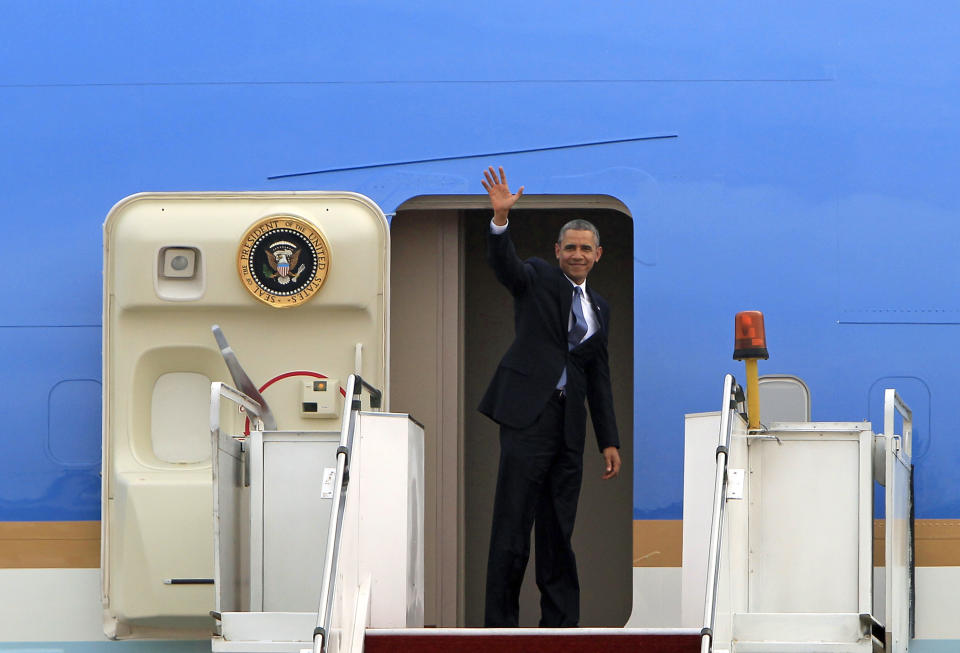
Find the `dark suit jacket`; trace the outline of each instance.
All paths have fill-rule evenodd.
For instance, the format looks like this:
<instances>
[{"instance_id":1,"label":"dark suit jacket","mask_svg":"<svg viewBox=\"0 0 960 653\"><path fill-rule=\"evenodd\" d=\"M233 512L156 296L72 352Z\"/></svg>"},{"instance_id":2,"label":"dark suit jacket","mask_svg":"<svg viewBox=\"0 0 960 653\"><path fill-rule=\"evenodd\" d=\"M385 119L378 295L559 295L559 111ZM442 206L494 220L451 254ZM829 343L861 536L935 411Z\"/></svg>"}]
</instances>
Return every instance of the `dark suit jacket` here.
<instances>
[{"instance_id":1,"label":"dark suit jacket","mask_svg":"<svg viewBox=\"0 0 960 653\"><path fill-rule=\"evenodd\" d=\"M567 335L573 292L572 285L558 266L537 258L521 261L517 256L508 230L500 235L488 234L487 258L498 279L514 296L515 339L503 357L478 409L500 424L519 429L528 427L536 421L554 390L563 370L567 365L566 400L566 420L583 442L586 424L585 398L588 402L599 449L619 445L613 406L607 349L610 315L609 304L592 289L588 287L588 297L598 319L599 331L568 352Z\"/></svg>"}]
</instances>

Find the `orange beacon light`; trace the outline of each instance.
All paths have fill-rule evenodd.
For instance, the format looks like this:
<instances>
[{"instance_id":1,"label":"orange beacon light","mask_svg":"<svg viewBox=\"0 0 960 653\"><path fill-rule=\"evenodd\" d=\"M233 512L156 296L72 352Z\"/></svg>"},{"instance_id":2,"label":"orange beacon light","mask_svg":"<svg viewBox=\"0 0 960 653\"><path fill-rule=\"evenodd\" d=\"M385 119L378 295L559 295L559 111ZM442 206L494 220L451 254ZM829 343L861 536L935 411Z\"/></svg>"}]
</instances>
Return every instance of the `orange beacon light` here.
<instances>
[{"instance_id":1,"label":"orange beacon light","mask_svg":"<svg viewBox=\"0 0 960 653\"><path fill-rule=\"evenodd\" d=\"M763 314L759 311L743 311L736 314L735 321L735 347L733 359L745 361L747 386L746 390L748 410L748 429L757 430L761 429L759 411L759 385L757 360L769 358L766 342Z\"/></svg>"}]
</instances>

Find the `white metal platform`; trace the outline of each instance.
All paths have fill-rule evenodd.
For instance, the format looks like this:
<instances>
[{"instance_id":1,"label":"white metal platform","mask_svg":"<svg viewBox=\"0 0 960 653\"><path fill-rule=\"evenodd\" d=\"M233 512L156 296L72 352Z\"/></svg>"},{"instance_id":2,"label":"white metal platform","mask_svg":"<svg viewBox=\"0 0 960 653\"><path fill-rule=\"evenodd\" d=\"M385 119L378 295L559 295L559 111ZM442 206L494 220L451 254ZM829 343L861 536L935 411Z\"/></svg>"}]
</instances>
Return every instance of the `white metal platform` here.
<instances>
[{"instance_id":1,"label":"white metal platform","mask_svg":"<svg viewBox=\"0 0 960 653\"><path fill-rule=\"evenodd\" d=\"M683 607L686 621L704 614L707 650L753 653L819 651L835 653L906 652L912 626L912 538L909 519L912 500L910 456L912 415L892 389L886 393L886 415L883 433L874 433L870 422L781 422L750 432L736 405L735 384L728 374L722 412L686 416L685 452ZM873 560L874 493L884 484L886 553L884 561ZM902 431L895 433L895 414L902 416Z\"/></svg>"}]
</instances>

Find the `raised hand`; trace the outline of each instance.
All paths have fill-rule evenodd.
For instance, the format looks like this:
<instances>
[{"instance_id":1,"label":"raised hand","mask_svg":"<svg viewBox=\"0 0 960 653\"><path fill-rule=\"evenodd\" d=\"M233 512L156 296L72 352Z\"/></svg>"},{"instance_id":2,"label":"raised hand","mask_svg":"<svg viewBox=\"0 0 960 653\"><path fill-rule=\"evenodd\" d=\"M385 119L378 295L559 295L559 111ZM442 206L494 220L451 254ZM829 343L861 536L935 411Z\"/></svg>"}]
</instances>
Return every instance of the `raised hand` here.
<instances>
[{"instance_id":1,"label":"raised hand","mask_svg":"<svg viewBox=\"0 0 960 653\"><path fill-rule=\"evenodd\" d=\"M524 187L520 187L516 193L511 193L503 168L499 166L499 177L491 165L484 173L485 179L480 182L488 193L494 213L494 223L501 226L506 224L508 212L522 195Z\"/></svg>"}]
</instances>

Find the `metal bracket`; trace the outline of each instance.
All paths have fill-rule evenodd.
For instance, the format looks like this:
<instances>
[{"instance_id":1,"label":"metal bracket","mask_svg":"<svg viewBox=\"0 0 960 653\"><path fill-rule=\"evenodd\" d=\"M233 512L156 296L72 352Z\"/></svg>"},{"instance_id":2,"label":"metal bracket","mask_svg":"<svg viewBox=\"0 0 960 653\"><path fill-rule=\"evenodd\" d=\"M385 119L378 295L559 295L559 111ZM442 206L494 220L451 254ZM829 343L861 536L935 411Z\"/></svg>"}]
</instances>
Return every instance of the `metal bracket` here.
<instances>
[{"instance_id":1,"label":"metal bracket","mask_svg":"<svg viewBox=\"0 0 960 653\"><path fill-rule=\"evenodd\" d=\"M745 470L741 468L739 469L727 469L727 489L726 500L744 499L744 492Z\"/></svg>"},{"instance_id":2,"label":"metal bracket","mask_svg":"<svg viewBox=\"0 0 960 653\"><path fill-rule=\"evenodd\" d=\"M783 444L781 440L778 436L770 434L757 434L755 435L748 435L744 436L747 441L748 439L748 445L750 440L775 440L779 446Z\"/></svg>"}]
</instances>

